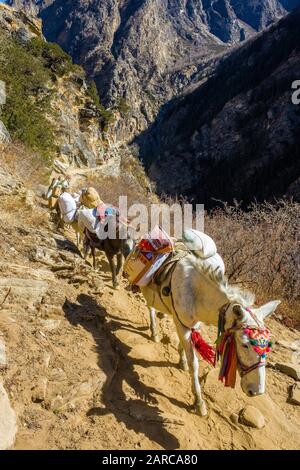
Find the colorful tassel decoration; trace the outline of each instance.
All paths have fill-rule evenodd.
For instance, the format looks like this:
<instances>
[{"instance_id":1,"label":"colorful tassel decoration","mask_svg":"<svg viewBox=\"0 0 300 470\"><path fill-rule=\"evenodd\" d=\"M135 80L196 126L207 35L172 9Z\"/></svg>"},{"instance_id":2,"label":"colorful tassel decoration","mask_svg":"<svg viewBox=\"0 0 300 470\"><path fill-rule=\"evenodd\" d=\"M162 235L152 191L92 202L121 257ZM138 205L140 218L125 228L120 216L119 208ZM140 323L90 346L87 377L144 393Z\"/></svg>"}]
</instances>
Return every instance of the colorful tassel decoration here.
<instances>
[{"instance_id":1,"label":"colorful tassel decoration","mask_svg":"<svg viewBox=\"0 0 300 470\"><path fill-rule=\"evenodd\" d=\"M229 333L223 335L221 344L218 349L218 353L222 359L221 363L221 367L219 375L219 380L223 382L225 381L225 386L228 387L234 388L236 383L237 361L237 356L234 338L233 334L229 332Z\"/></svg>"},{"instance_id":2,"label":"colorful tassel decoration","mask_svg":"<svg viewBox=\"0 0 300 470\"><path fill-rule=\"evenodd\" d=\"M215 367L216 357L215 349L205 341L199 332L200 331L192 330L191 337L191 339L193 346L203 359Z\"/></svg>"}]
</instances>

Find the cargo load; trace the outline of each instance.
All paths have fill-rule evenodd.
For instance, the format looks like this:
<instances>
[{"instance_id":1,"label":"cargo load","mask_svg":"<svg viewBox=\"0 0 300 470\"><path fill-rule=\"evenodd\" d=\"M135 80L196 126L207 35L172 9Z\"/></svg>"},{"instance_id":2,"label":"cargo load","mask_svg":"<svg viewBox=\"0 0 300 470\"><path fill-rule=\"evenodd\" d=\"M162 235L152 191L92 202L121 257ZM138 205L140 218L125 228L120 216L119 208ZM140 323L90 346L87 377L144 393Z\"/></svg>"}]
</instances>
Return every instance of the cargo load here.
<instances>
[{"instance_id":1,"label":"cargo load","mask_svg":"<svg viewBox=\"0 0 300 470\"><path fill-rule=\"evenodd\" d=\"M88 189L83 190L80 198L80 202L86 207L89 209L97 208L99 205L104 204L95 188L91 187L87 188Z\"/></svg>"},{"instance_id":2,"label":"cargo load","mask_svg":"<svg viewBox=\"0 0 300 470\"><path fill-rule=\"evenodd\" d=\"M89 209L85 207L83 207L78 210L78 224L79 230L83 232L86 228L90 233L95 234L96 232L97 226L99 222L99 220L97 217L97 210L96 208L92 209Z\"/></svg>"},{"instance_id":3,"label":"cargo load","mask_svg":"<svg viewBox=\"0 0 300 470\"><path fill-rule=\"evenodd\" d=\"M76 202L70 193L65 192L59 197L58 202L59 206L63 220L66 224L70 224L70 223L74 222L76 213L77 211L77 206Z\"/></svg>"},{"instance_id":4,"label":"cargo load","mask_svg":"<svg viewBox=\"0 0 300 470\"><path fill-rule=\"evenodd\" d=\"M154 230L139 242L133 251L126 260L124 267L124 271L131 284L143 287L149 284L158 270L168 258L174 250L174 246L171 239L158 225Z\"/></svg>"},{"instance_id":5,"label":"cargo load","mask_svg":"<svg viewBox=\"0 0 300 470\"><path fill-rule=\"evenodd\" d=\"M217 248L215 242L206 234L202 232L192 229L185 229L183 235L183 242L188 250L195 254L195 256L205 260L214 256L217 254Z\"/></svg>"}]
</instances>

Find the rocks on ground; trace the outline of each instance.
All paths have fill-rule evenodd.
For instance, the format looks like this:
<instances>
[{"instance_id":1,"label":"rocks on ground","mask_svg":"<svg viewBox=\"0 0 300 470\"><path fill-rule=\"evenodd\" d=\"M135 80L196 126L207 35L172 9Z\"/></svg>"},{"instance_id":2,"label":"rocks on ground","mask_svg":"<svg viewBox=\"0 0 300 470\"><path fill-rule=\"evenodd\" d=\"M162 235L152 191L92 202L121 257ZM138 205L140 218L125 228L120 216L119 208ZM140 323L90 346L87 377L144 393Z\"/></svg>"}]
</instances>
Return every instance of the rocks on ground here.
<instances>
[{"instance_id":1,"label":"rocks on ground","mask_svg":"<svg viewBox=\"0 0 300 470\"><path fill-rule=\"evenodd\" d=\"M262 429L265 425L265 419L261 412L256 408L254 406L248 405L240 412L239 419L240 423L253 428Z\"/></svg>"},{"instance_id":2,"label":"rocks on ground","mask_svg":"<svg viewBox=\"0 0 300 470\"><path fill-rule=\"evenodd\" d=\"M295 383L291 388L290 397L290 401L291 403L296 405L300 405L300 385L299 383Z\"/></svg>"},{"instance_id":3,"label":"rocks on ground","mask_svg":"<svg viewBox=\"0 0 300 470\"><path fill-rule=\"evenodd\" d=\"M300 365L295 364L291 363L285 363L277 362L276 364L276 368L281 372L293 378L298 381L300 380Z\"/></svg>"},{"instance_id":4,"label":"rocks on ground","mask_svg":"<svg viewBox=\"0 0 300 470\"><path fill-rule=\"evenodd\" d=\"M20 184L15 178L2 168L0 166L0 196L11 192L19 188ZM0 132L1 134L1 130L0 128ZM1 139L0 142L1 144Z\"/></svg>"},{"instance_id":5,"label":"rocks on ground","mask_svg":"<svg viewBox=\"0 0 300 470\"><path fill-rule=\"evenodd\" d=\"M47 395L47 401L46 405L48 409L55 410L59 410L63 408L67 405L77 400L80 400L84 397L90 397L96 390L100 393L106 381L107 377L104 373L99 371L99 373L95 375L86 381L81 383L76 384L66 389L61 393L55 394L55 389L58 389L57 385L54 386L52 390L53 396L48 398L48 392ZM40 390L42 397L43 395L43 389Z\"/></svg>"},{"instance_id":6,"label":"rocks on ground","mask_svg":"<svg viewBox=\"0 0 300 470\"><path fill-rule=\"evenodd\" d=\"M0 450L6 450L11 448L14 444L15 439L17 431L17 422L16 415L14 411L11 406L9 398L0 380Z\"/></svg>"}]
</instances>

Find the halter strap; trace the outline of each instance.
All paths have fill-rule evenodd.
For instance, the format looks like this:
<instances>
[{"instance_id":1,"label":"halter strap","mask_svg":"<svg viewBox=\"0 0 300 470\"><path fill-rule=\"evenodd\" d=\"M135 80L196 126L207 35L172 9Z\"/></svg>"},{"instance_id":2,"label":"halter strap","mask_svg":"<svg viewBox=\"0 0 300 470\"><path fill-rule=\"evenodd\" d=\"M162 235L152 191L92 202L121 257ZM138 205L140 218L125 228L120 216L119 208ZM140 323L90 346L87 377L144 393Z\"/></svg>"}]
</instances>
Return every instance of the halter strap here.
<instances>
[{"instance_id":1,"label":"halter strap","mask_svg":"<svg viewBox=\"0 0 300 470\"><path fill-rule=\"evenodd\" d=\"M248 367L246 366L241 362L239 357L237 353L237 358L239 367L240 369L240 373L241 377L242 377L246 375L252 371L265 366L265 362L260 358L260 360L256 363Z\"/></svg>"},{"instance_id":2,"label":"halter strap","mask_svg":"<svg viewBox=\"0 0 300 470\"><path fill-rule=\"evenodd\" d=\"M245 310L249 313L254 321L255 321L259 328L261 328L261 323L256 315L251 309L250 307L247 307Z\"/></svg>"}]
</instances>

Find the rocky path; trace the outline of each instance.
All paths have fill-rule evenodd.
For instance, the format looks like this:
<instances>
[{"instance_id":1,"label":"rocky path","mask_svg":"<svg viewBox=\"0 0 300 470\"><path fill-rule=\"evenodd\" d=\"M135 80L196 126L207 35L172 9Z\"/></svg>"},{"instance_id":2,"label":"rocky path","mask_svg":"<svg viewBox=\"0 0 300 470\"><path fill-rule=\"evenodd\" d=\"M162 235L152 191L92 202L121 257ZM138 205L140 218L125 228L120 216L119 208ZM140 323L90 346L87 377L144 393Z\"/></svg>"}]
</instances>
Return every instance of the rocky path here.
<instances>
[{"instance_id":1,"label":"rocky path","mask_svg":"<svg viewBox=\"0 0 300 470\"><path fill-rule=\"evenodd\" d=\"M265 396L249 399L243 395L239 387L235 391L224 389L217 379L217 371L202 363L200 374L209 410L208 418L202 418L194 414L191 408L192 398L189 374L178 369L177 340L171 318L159 319L160 344L155 344L150 339L148 312L143 299L128 292L125 284L117 291L112 290L107 262L99 257L99 271L95 272L81 259L73 245L71 233L62 234L56 232L41 201L34 201L12 181L1 197L0 216L0 448L31 449L142 449L297 449L300 443L299 372L300 353L299 346L299 332L285 328L274 319L270 322L275 344L267 374L267 392ZM204 328L209 341L214 341L216 333L213 328Z\"/></svg>"}]
</instances>

